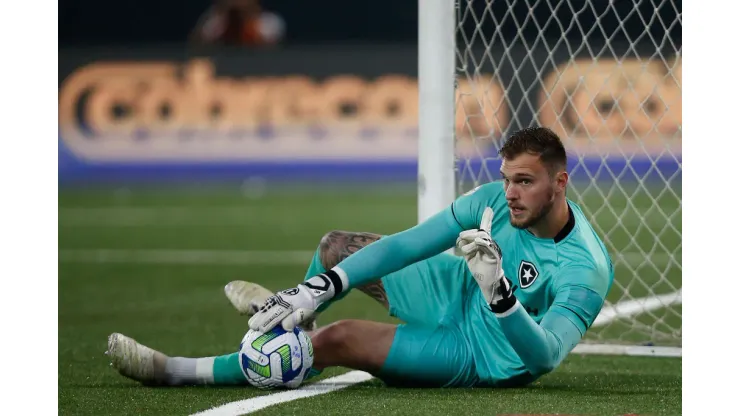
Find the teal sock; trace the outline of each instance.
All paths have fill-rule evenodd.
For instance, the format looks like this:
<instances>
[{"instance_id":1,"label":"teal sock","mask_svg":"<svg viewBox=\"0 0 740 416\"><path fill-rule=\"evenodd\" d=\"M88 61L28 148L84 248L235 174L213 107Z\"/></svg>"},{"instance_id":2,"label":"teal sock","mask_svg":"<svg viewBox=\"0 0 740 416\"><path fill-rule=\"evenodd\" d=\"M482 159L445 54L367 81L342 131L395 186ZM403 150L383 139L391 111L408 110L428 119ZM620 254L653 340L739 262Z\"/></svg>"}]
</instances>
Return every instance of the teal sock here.
<instances>
[{"instance_id":1,"label":"teal sock","mask_svg":"<svg viewBox=\"0 0 740 416\"><path fill-rule=\"evenodd\" d=\"M307 374L305 380L308 380L317 376L321 374L323 370L312 368L311 368Z\"/></svg>"},{"instance_id":2,"label":"teal sock","mask_svg":"<svg viewBox=\"0 0 740 416\"><path fill-rule=\"evenodd\" d=\"M191 358L183 357L169 357L165 365L165 382L169 385L242 385L247 384L247 380L242 372L238 353L231 354L214 357Z\"/></svg>"},{"instance_id":3,"label":"teal sock","mask_svg":"<svg viewBox=\"0 0 740 416\"><path fill-rule=\"evenodd\" d=\"M215 357L212 368L214 385L235 385L248 384L247 380L242 371L238 352L230 354Z\"/></svg>"},{"instance_id":4,"label":"teal sock","mask_svg":"<svg viewBox=\"0 0 740 416\"><path fill-rule=\"evenodd\" d=\"M320 256L320 248L317 248L315 253L304 278L304 282L305 281L316 275L323 273L327 271L321 263ZM334 298L330 302L326 302L318 308L317 312L322 312L332 303L336 301L345 297L349 293L348 289Z\"/></svg>"}]
</instances>

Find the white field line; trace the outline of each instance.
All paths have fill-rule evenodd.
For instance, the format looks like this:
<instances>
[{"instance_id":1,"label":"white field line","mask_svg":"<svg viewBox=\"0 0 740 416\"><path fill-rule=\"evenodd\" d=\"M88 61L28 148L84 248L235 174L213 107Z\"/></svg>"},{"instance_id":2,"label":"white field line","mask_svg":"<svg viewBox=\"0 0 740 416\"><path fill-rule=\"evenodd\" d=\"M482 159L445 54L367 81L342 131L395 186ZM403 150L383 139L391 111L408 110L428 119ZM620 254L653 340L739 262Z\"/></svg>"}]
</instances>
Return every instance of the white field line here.
<instances>
[{"instance_id":1,"label":"white field line","mask_svg":"<svg viewBox=\"0 0 740 416\"><path fill-rule=\"evenodd\" d=\"M628 345L606 344L593 344L581 343L574 348L572 352L578 354L616 355L638 356L661 357L672 357L677 358L682 357L682 347L648 346L635 345L633 346Z\"/></svg>"},{"instance_id":2,"label":"white field line","mask_svg":"<svg viewBox=\"0 0 740 416\"><path fill-rule=\"evenodd\" d=\"M367 381L373 378L370 374L360 371L351 371L344 374L326 379L315 383L305 385L295 390L284 391L233 402L194 414L193 416L235 416L252 413L270 406L291 401L323 394L348 387L355 384Z\"/></svg>"},{"instance_id":3,"label":"white field line","mask_svg":"<svg viewBox=\"0 0 740 416\"><path fill-rule=\"evenodd\" d=\"M682 290L680 289L673 293L639 298L618 302L617 304L604 306L592 325L594 327L602 326L607 324L616 319L628 317L676 305L682 304Z\"/></svg>"},{"instance_id":4,"label":"white field line","mask_svg":"<svg viewBox=\"0 0 740 416\"><path fill-rule=\"evenodd\" d=\"M270 265L291 264L307 264L314 255L314 251L302 250L224 250L158 249L63 249L58 251L59 257L59 262L70 263L133 263L170 264L243 265L258 264ZM658 253L650 256L648 261L658 265L665 265L671 262L681 265L681 256L679 252L675 257L665 253ZM632 265L641 265L646 259L644 254L634 251L621 253L620 257Z\"/></svg>"}]
</instances>

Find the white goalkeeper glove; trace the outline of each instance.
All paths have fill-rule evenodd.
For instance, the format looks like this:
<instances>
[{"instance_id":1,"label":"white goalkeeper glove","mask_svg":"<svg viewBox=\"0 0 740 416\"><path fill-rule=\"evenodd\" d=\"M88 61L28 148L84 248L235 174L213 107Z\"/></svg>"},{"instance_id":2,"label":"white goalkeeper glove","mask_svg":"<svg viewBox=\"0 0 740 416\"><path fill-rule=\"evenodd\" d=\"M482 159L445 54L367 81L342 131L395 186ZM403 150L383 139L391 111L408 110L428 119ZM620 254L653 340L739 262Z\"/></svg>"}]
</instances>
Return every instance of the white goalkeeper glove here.
<instances>
[{"instance_id":1,"label":"white goalkeeper glove","mask_svg":"<svg viewBox=\"0 0 740 416\"><path fill-rule=\"evenodd\" d=\"M286 331L291 331L297 326L314 318L320 305L331 299L336 295L342 292L343 283L338 274L333 269L313 277L298 285L297 287L279 292L267 298L264 304L255 315L250 318L249 323L250 329L266 333L280 323Z\"/></svg>"},{"instance_id":2,"label":"white goalkeeper glove","mask_svg":"<svg viewBox=\"0 0 740 416\"><path fill-rule=\"evenodd\" d=\"M495 313L504 313L513 307L516 303L516 299L513 295L511 282L504 276L501 249L491 236L491 230L494 213L488 206L483 213L479 230L467 230L460 233L456 243L463 255L469 268L481 290L487 303Z\"/></svg>"}]
</instances>

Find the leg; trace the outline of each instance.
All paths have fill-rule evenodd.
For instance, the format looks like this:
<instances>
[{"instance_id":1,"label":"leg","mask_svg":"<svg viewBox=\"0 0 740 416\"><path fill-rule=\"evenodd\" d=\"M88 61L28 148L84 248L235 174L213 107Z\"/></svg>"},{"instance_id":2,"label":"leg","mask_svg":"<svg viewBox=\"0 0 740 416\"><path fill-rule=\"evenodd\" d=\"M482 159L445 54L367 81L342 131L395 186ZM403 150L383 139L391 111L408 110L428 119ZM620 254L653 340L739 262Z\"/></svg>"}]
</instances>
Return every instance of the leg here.
<instances>
[{"instance_id":1,"label":"leg","mask_svg":"<svg viewBox=\"0 0 740 416\"><path fill-rule=\"evenodd\" d=\"M109 336L106 354L110 357L111 365L122 375L147 385L157 386L200 385L214 384L219 385L246 385L247 381L242 372L237 353L218 356L196 358L176 357L170 357L160 352L139 343L135 340L122 334L114 333Z\"/></svg>"},{"instance_id":2,"label":"leg","mask_svg":"<svg viewBox=\"0 0 740 416\"><path fill-rule=\"evenodd\" d=\"M396 332L396 325L359 320L341 320L319 329L311 333L311 340L314 350L314 368L319 369L335 366L347 367L365 371L375 374L380 371L386 359Z\"/></svg>"},{"instance_id":3,"label":"leg","mask_svg":"<svg viewBox=\"0 0 740 416\"><path fill-rule=\"evenodd\" d=\"M471 386L478 383L471 351L461 331L453 327L439 325L436 329L411 325L395 325L356 320L343 320L320 329L312 334L315 356L314 366L320 368L340 366L366 371L393 385L441 387L446 386Z\"/></svg>"},{"instance_id":4,"label":"leg","mask_svg":"<svg viewBox=\"0 0 740 416\"><path fill-rule=\"evenodd\" d=\"M249 385L242 371L238 352L216 357L189 358L183 357L170 357L139 343L133 339L121 334L113 334L109 337L107 353L113 367L123 375L147 385L164 385L168 386L187 385ZM355 320L343 320L309 333L314 351L314 368L320 370L326 367L341 366L358 369L377 374L385 362L392 344L396 330L395 325Z\"/></svg>"},{"instance_id":5,"label":"leg","mask_svg":"<svg viewBox=\"0 0 740 416\"><path fill-rule=\"evenodd\" d=\"M111 360L111 364L120 374L146 385L158 386L201 385L249 385L240 365L238 352L216 357L189 358L183 357L171 357L139 343L135 340L122 334L113 334L109 337L107 354ZM342 366L364 370L375 374L381 369L390 349L396 329L394 325L363 321L346 320L337 322L313 332L309 333L314 351L314 368L318 370L332 366Z\"/></svg>"},{"instance_id":6,"label":"leg","mask_svg":"<svg viewBox=\"0 0 740 416\"><path fill-rule=\"evenodd\" d=\"M409 325L396 325L356 320L342 320L310 333L314 352L314 367L318 370L328 367L341 366L370 372L390 384L409 386L468 386L476 383L472 354L462 334L454 327L440 326L432 328ZM112 366L121 374L147 385L158 386L204 385L249 385L242 371L238 352L216 357L188 358L184 357L171 357L143 345L130 338L120 334L112 334L109 338L107 353L110 357Z\"/></svg>"}]
</instances>

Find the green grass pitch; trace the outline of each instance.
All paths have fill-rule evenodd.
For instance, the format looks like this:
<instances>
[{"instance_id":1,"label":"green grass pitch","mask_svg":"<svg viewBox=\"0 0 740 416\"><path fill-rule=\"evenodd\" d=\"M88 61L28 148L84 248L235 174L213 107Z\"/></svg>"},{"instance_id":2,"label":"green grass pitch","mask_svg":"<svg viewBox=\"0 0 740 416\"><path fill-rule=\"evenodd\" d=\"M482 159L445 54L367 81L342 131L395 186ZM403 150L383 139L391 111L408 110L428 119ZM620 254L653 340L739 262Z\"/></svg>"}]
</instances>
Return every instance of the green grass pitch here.
<instances>
[{"instance_id":1,"label":"green grass pitch","mask_svg":"<svg viewBox=\"0 0 740 416\"><path fill-rule=\"evenodd\" d=\"M309 259L301 256L314 250L321 236L331 229L360 230L389 234L416 223L416 197L414 188L350 189L269 188L265 191L224 187L180 189L153 188L61 190L59 197L59 413L71 415L184 415L269 392L243 387L147 388L121 377L110 367L105 354L106 336L118 331L173 356L207 356L233 352L247 329L247 321L233 310L223 294L223 285L234 279L252 280L272 289L286 289L302 279ZM480 389L392 389L375 380L335 392L263 409L259 414L331 415L564 414L591 415L672 415L681 413L681 359L570 355L558 369L527 388L504 390ZM646 284L629 286L629 292L641 297L652 291L667 292L680 287L680 191L630 191L630 196L604 189L584 188L581 201L594 215L601 233L609 233L610 250L629 254L617 266L617 277L638 272ZM626 321L595 331L595 336L639 342L648 332L675 344L674 328L680 328L680 305L639 317L637 326ZM322 315L320 324L350 317L392 322L381 307L362 294L354 293ZM233 260L235 251L291 252L284 262L268 257L247 265ZM626 289L616 285L609 300L622 300ZM97 250L113 250L121 256L103 258ZM651 250L652 262L640 258L641 250ZM604 209L601 196L605 194L614 210ZM156 258L136 257L136 253L160 253ZM337 375L346 369L331 369L321 377ZM177 256L191 249L191 257Z\"/></svg>"}]
</instances>

